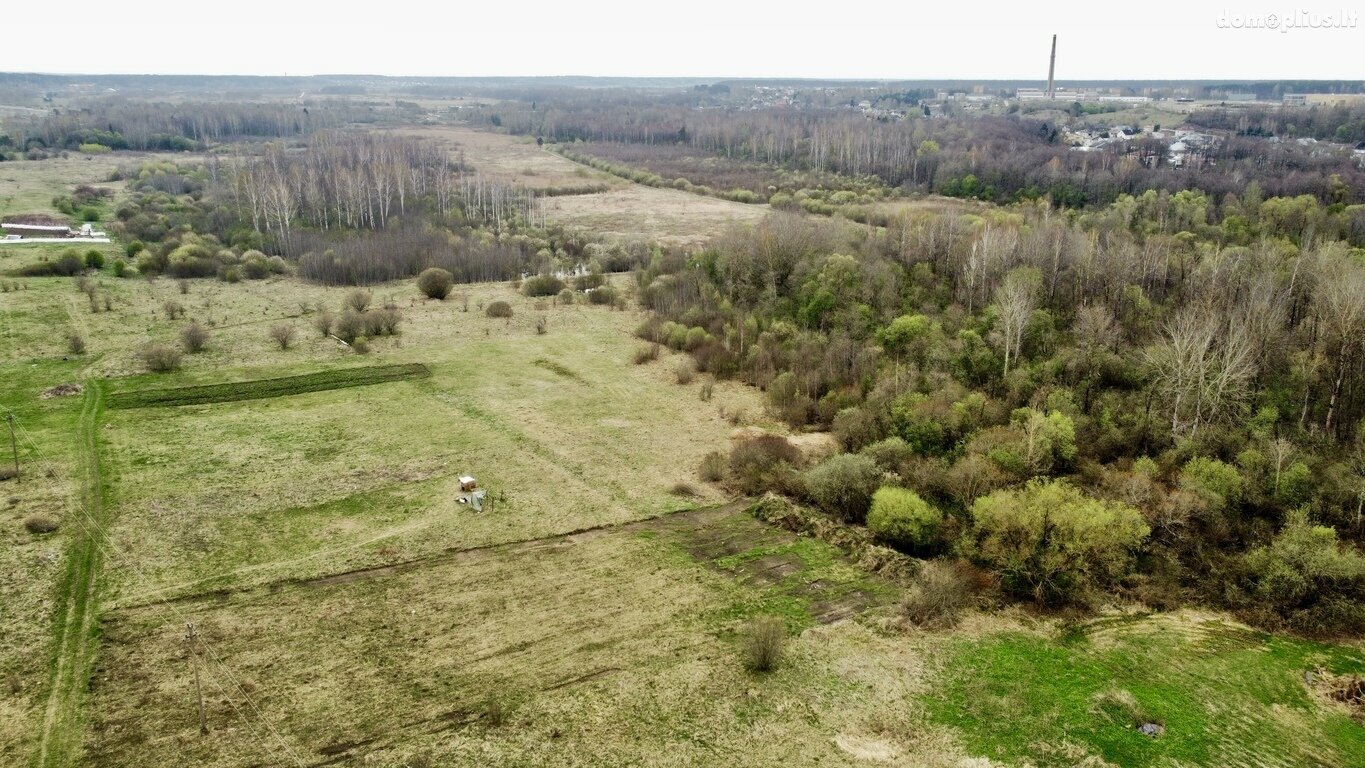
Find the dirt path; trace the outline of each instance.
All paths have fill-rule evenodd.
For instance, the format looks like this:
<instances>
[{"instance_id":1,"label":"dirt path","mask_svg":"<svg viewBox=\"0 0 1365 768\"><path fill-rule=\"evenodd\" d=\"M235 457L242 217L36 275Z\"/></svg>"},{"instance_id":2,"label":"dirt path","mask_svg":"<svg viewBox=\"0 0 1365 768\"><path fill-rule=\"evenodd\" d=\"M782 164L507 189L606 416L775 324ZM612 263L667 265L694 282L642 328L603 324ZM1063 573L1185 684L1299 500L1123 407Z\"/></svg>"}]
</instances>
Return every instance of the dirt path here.
<instances>
[{"instance_id":1,"label":"dirt path","mask_svg":"<svg viewBox=\"0 0 1365 768\"><path fill-rule=\"evenodd\" d=\"M78 761L84 720L82 706L98 645L99 595L105 521L102 480L98 451L98 421L103 409L103 383L91 379L86 386L77 434L80 484L72 503L73 537L68 548L65 569L58 590L54 627L56 635L48 698L36 754L32 764L38 768L76 765Z\"/></svg>"}]
</instances>

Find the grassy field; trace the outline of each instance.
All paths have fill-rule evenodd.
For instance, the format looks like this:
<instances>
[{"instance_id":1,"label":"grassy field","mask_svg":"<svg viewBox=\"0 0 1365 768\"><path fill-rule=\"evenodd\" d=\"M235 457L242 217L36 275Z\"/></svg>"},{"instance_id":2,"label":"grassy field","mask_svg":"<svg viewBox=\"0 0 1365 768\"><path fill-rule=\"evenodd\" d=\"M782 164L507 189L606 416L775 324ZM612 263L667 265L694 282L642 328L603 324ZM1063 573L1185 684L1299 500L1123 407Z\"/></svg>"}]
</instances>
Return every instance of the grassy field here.
<instances>
[{"instance_id":1,"label":"grassy field","mask_svg":"<svg viewBox=\"0 0 1365 768\"><path fill-rule=\"evenodd\" d=\"M286 277L240 282L115 279L108 270L92 279L113 308L92 307L70 278L0 278L11 290L0 292L0 406L15 413L23 475L0 490L0 766L480 765L1325 766L1361 766L1365 728L1325 694L1324 681L1365 670L1363 646L1319 644L1258 633L1218 615L1113 610L1073 623L1013 608L969 615L951 631L908 630L898 617L899 586L864 571L820 541L765 525L695 473L703 454L729 448L736 428L722 413L743 412L743 425L773 429L759 391L722 381L709 402L673 379L674 357L632 365L641 313L525 299L506 284L461 285L447 302L424 300L409 280L372 287L375 305L391 302L404 313L399 335L375 338L363 357L313 327L321 309L339 310L347 292ZM682 236L722 225L690 205L722 202L680 192L618 186L609 192L549 199L602 206L599 216L640 217L654 198L618 202L640 191L684 199L677 230L660 218L629 226ZM209 328L208 344L173 373L148 374L137 353L149 341L172 343L191 320ZM743 667L746 624L757 615L781 618L788 650L770 674ZM490 496L482 513L459 502L458 476L472 473ZM43 246L0 253L0 273L61 251ZM282 350L268 333L278 323L294 325L298 340ZM196 666L204 689L207 734L200 734L194 684ZM488 319L481 309L496 299L512 303L512 319ZM899 202L957 210L958 201ZM1135 729L1148 721L1165 729L1154 738ZM83 353L68 350L70 333L85 338ZM183 304L185 317L170 319L166 302Z\"/></svg>"},{"instance_id":2,"label":"grassy field","mask_svg":"<svg viewBox=\"0 0 1365 768\"><path fill-rule=\"evenodd\" d=\"M109 182L111 174L123 165L134 166L144 162L167 159L165 155L134 152L120 152L98 155L86 155L70 151L66 157L54 157L43 160L25 160L0 163L0 218L23 213L37 213L62 216L52 205L53 196L68 194L78 185L88 185L122 191L123 182ZM188 156L175 156L177 162L185 162Z\"/></svg>"},{"instance_id":3,"label":"grassy field","mask_svg":"<svg viewBox=\"0 0 1365 768\"><path fill-rule=\"evenodd\" d=\"M580 164L537 146L532 139L472 130L463 126L411 128L404 131L446 143L454 152L462 152L467 162L480 172L541 191L578 191L574 194L554 194L541 200L548 219L604 235L628 239L646 239L678 244L698 244L735 223L754 222L766 215L767 207L703 197L676 190L641 186Z\"/></svg>"}]
</instances>

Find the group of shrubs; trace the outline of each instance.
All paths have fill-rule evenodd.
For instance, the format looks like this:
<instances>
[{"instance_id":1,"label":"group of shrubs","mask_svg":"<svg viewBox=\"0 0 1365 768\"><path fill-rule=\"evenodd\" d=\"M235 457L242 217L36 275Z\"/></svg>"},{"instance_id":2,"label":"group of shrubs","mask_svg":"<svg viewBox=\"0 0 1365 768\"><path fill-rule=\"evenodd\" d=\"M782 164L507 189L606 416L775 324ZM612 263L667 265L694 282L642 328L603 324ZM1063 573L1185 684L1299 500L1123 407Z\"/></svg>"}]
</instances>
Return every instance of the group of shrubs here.
<instances>
[{"instance_id":1,"label":"group of shrubs","mask_svg":"<svg viewBox=\"0 0 1365 768\"><path fill-rule=\"evenodd\" d=\"M397 334L403 316L396 304L387 301L382 307L372 308L373 295L368 290L356 289L347 294L340 314L334 314L328 310L321 311L313 318L314 325L323 337L334 336L348 345L355 351L362 354L368 352L369 338ZM276 338L284 349L289 343Z\"/></svg>"},{"instance_id":2,"label":"group of shrubs","mask_svg":"<svg viewBox=\"0 0 1365 768\"><path fill-rule=\"evenodd\" d=\"M842 453L808 468L800 451L783 437L767 434L737 442L727 456L716 452L704 457L698 471L703 481L726 482L733 491L748 495L771 492L806 501L846 525L863 526L877 541L914 556L947 558L926 563L906 594L906 616L925 624L943 620L981 580L972 574L975 568L1004 595L1048 606L1089 605L1115 590L1124 591L1135 578L1135 564L1157 523L1126 501L1089 495L1067 479L1033 478L1021 484L987 490L962 506L942 505L918 492L900 475L887 468L902 465L914 452L902 441L877 443L856 454ZM1332 527L1311 525L1304 513L1296 512L1269 544L1245 552L1232 566L1240 576L1243 609L1260 613L1265 623L1281 623L1302 631L1325 634L1365 627L1365 556L1340 542ZM1179 482L1191 492L1225 499L1238 493L1235 473L1222 471L1217 460L1196 458L1188 461Z\"/></svg>"}]
</instances>

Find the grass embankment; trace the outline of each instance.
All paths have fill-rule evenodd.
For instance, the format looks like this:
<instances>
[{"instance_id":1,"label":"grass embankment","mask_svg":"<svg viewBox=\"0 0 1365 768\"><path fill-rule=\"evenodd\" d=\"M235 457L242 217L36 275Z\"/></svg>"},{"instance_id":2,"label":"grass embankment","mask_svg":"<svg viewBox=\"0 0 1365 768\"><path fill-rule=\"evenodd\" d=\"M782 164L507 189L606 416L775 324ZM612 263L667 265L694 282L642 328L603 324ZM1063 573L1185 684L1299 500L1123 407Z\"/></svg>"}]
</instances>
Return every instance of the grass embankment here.
<instances>
[{"instance_id":1,"label":"grass embankment","mask_svg":"<svg viewBox=\"0 0 1365 768\"><path fill-rule=\"evenodd\" d=\"M109 407L123 409L195 405L280 397L304 393L370 385L431 376L424 364L412 363L338 369L293 376L172 388L140 390L116 393L109 397Z\"/></svg>"},{"instance_id":2,"label":"grass embankment","mask_svg":"<svg viewBox=\"0 0 1365 768\"><path fill-rule=\"evenodd\" d=\"M79 524L71 526L72 536L66 555L66 566L58 587L53 633L56 640L53 646L49 690L38 747L33 763L40 768L78 764L85 720L84 702L98 647L100 582L106 521L103 502L104 484L98 453L98 425L103 408L103 384L97 380L87 382L78 430L79 488L77 501Z\"/></svg>"}]
</instances>

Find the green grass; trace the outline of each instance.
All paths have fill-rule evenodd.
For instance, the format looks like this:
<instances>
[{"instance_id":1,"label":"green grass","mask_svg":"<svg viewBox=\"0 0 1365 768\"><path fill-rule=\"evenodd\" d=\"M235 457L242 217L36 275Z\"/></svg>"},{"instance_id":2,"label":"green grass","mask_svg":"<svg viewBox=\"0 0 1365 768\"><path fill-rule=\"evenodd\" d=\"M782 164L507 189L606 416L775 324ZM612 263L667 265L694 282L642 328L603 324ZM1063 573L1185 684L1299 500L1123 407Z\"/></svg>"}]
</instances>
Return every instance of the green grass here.
<instances>
[{"instance_id":1,"label":"green grass","mask_svg":"<svg viewBox=\"0 0 1365 768\"><path fill-rule=\"evenodd\" d=\"M124 409L194 405L271 398L306 393L377 384L430 376L430 371L421 363L412 363L337 369L293 376L171 388L140 390L116 393L110 396L109 407Z\"/></svg>"},{"instance_id":2,"label":"green grass","mask_svg":"<svg viewBox=\"0 0 1365 768\"><path fill-rule=\"evenodd\" d=\"M1160 615L1067 643L1016 631L975 639L954 639L934 693L926 702L932 721L958 729L968 750L1001 762L1031 761L1039 766L1079 764L1081 755L1094 755L1121 766L1176 765L1305 765L1354 766L1365 752L1365 730L1342 713L1320 706L1303 683L1303 672L1318 668L1339 672L1365 670L1365 655L1359 650L1267 635L1217 621L1189 622ZM1115 691L1130 694L1139 712L1167 728L1157 739L1139 733L1124 707L1112 705Z\"/></svg>"},{"instance_id":3,"label":"green grass","mask_svg":"<svg viewBox=\"0 0 1365 768\"><path fill-rule=\"evenodd\" d=\"M86 386L77 439L80 459L79 520L68 522L73 530L67 552L65 571L58 584L57 609L53 615L53 636L57 639L51 650L51 671L47 704L42 722L38 751L33 763L40 768L78 764L86 713L84 707L90 675L94 668L99 639L99 620L104 548L104 527L108 523L103 502L106 488L101 470L98 445L100 416L103 410L103 387L99 381L89 381Z\"/></svg>"}]
</instances>

